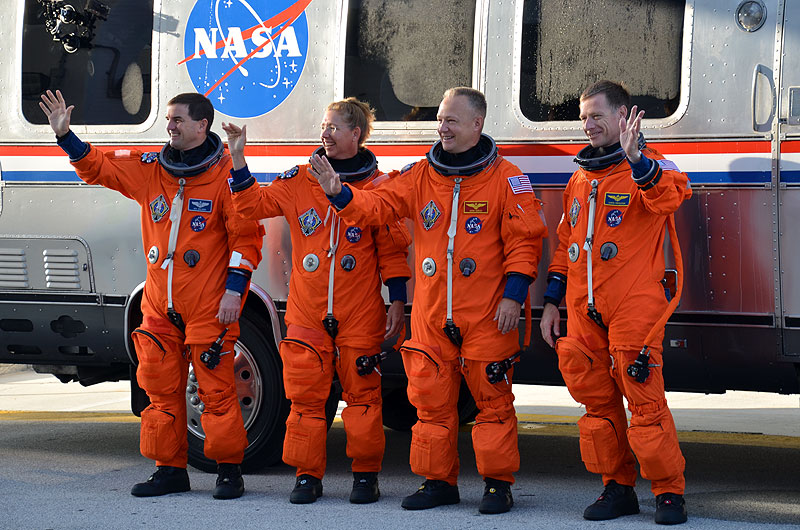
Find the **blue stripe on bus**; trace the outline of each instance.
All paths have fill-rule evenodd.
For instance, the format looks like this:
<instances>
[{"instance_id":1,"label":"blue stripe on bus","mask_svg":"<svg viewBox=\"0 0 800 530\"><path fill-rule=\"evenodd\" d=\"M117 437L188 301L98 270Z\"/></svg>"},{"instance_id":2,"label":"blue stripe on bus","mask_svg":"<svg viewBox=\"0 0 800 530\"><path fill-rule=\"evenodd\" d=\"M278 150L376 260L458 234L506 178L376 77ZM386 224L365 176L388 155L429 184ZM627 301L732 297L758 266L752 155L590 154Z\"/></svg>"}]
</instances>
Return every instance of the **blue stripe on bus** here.
<instances>
[{"instance_id":1,"label":"blue stripe on bus","mask_svg":"<svg viewBox=\"0 0 800 530\"><path fill-rule=\"evenodd\" d=\"M771 182L771 175L769 171L749 171L723 172L705 171L705 172L688 172L691 182L697 184L706 184L710 183L723 184L763 184ZM74 171L3 171L0 175L0 180L8 182L81 182ZM565 186L572 173L563 173L526 173L534 186L551 185ZM788 183L800 183L800 171L793 170L789 171L783 171L781 181ZM253 175L259 183L267 183L276 179L281 173L254 172Z\"/></svg>"},{"instance_id":2,"label":"blue stripe on bus","mask_svg":"<svg viewBox=\"0 0 800 530\"><path fill-rule=\"evenodd\" d=\"M708 171L706 172L688 172L689 180L695 184L708 184L712 183L725 184L762 184L771 182L771 175L770 171L753 171L719 172ZM526 173L531 182L534 186L551 185L565 186L573 173ZM782 181L787 182L796 182L800 181L800 172L794 171L783 173ZM787 179L787 175L793 180Z\"/></svg>"}]
</instances>

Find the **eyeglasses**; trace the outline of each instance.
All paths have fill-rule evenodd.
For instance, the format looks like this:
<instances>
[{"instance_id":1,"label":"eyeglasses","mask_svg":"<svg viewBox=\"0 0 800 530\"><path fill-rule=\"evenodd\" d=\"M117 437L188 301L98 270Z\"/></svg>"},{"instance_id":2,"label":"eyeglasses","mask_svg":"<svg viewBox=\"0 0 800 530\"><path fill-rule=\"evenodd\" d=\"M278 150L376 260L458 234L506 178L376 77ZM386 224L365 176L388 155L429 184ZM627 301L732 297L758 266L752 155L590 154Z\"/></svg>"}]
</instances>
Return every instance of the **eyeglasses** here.
<instances>
[{"instance_id":1,"label":"eyeglasses","mask_svg":"<svg viewBox=\"0 0 800 530\"><path fill-rule=\"evenodd\" d=\"M338 130L343 129L343 127L337 126L330 124L321 124L320 126L320 130L321 134L325 134L323 133L328 132L331 134L335 134Z\"/></svg>"}]
</instances>

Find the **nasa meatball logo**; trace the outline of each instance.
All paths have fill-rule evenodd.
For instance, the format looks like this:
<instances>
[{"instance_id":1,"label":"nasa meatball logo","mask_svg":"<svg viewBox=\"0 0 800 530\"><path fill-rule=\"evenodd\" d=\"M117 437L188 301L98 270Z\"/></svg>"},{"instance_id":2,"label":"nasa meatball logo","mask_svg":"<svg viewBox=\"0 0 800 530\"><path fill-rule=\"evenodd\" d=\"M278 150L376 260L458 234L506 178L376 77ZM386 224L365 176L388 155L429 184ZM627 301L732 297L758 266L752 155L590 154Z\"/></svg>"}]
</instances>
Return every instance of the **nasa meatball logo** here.
<instances>
[{"instance_id":1,"label":"nasa meatball logo","mask_svg":"<svg viewBox=\"0 0 800 530\"><path fill-rule=\"evenodd\" d=\"M210 99L218 111L228 116L239 118L249 118L263 115L273 110L291 94L298 82L306 61L308 49L308 24L304 11L312 0L271 0L267 2L252 0L197 0L188 19L184 39L184 58L178 65L184 65L196 90Z\"/></svg>"},{"instance_id":2,"label":"nasa meatball logo","mask_svg":"<svg viewBox=\"0 0 800 530\"><path fill-rule=\"evenodd\" d=\"M362 232L361 228L357 227L348 227L345 233L346 239L351 243L357 243L361 238Z\"/></svg>"},{"instance_id":3,"label":"nasa meatball logo","mask_svg":"<svg viewBox=\"0 0 800 530\"><path fill-rule=\"evenodd\" d=\"M621 224L623 215L621 210L617 209L613 209L607 213L606 222L609 227L616 227Z\"/></svg>"},{"instance_id":4,"label":"nasa meatball logo","mask_svg":"<svg viewBox=\"0 0 800 530\"><path fill-rule=\"evenodd\" d=\"M206 225L206 218L202 216L198 215L192 218L190 222L191 229L196 232L199 232L205 229Z\"/></svg>"}]
</instances>

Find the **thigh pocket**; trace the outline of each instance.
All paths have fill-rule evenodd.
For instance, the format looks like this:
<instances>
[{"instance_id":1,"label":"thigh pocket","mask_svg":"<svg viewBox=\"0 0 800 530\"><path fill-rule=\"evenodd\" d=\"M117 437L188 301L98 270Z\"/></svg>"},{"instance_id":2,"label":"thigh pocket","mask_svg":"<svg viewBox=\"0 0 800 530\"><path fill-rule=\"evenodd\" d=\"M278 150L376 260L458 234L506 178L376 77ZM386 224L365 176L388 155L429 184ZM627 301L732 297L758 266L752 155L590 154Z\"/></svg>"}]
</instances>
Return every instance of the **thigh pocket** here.
<instances>
[{"instance_id":1,"label":"thigh pocket","mask_svg":"<svg viewBox=\"0 0 800 530\"><path fill-rule=\"evenodd\" d=\"M153 333L138 327L132 334L139 363L137 368L136 375L139 386L149 394L169 394L179 391L182 384L180 355L173 343L163 340Z\"/></svg>"},{"instance_id":2,"label":"thigh pocket","mask_svg":"<svg viewBox=\"0 0 800 530\"><path fill-rule=\"evenodd\" d=\"M332 366L326 372L326 364L318 346L310 342L298 338L288 337L281 341L280 352L283 363L283 374L285 390L288 398L293 401L300 400L304 402L324 401L327 397L330 390L330 382L326 386L324 382L332 379Z\"/></svg>"},{"instance_id":3,"label":"thigh pocket","mask_svg":"<svg viewBox=\"0 0 800 530\"><path fill-rule=\"evenodd\" d=\"M559 369L571 395L576 401L586 404L599 400L606 401L614 392L614 384L609 375L606 367L582 342L570 337L559 338L556 344L556 349Z\"/></svg>"},{"instance_id":4,"label":"thigh pocket","mask_svg":"<svg viewBox=\"0 0 800 530\"><path fill-rule=\"evenodd\" d=\"M437 409L449 403L449 396L447 395L450 390L449 378L454 375L448 371L448 366L441 360L439 348L406 340L400 349L403 356L403 362L408 381L408 394L410 402L417 408Z\"/></svg>"}]
</instances>

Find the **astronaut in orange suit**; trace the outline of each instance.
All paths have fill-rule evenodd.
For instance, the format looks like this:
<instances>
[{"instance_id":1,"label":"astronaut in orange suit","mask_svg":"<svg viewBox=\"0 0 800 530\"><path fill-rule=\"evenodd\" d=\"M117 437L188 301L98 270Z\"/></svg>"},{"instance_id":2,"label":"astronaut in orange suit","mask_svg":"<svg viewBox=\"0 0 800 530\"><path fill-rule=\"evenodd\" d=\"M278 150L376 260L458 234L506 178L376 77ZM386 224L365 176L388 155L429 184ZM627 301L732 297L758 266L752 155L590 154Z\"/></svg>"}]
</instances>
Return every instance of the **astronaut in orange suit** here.
<instances>
[{"instance_id":1,"label":"astronaut in orange suit","mask_svg":"<svg viewBox=\"0 0 800 530\"><path fill-rule=\"evenodd\" d=\"M540 216L540 207L527 176L497 153L495 142L482 132L486 111L485 95L471 88L461 87L446 91L437 115L440 139L426 157L373 191L359 190L345 182L323 157L312 157L313 172L343 219L355 222L384 222L397 216L411 219L414 224L416 285L411 320L411 338L401 346L411 402L418 410L418 421L413 428L410 460L412 471L426 479L418 491L402 500L405 509L423 509L460 502L457 481L459 466L457 450L458 413L456 407L462 373L479 408L472 434L478 470L487 482L479 510L483 513L503 513L514 504L510 488L519 465L516 419L511 388L512 369L497 383L489 382L487 366L507 359L519 351L518 325L521 305L526 299L529 283L535 278L546 229Z\"/></svg>"},{"instance_id":2,"label":"astronaut in orange suit","mask_svg":"<svg viewBox=\"0 0 800 530\"><path fill-rule=\"evenodd\" d=\"M349 501L358 504L376 502L380 496L377 475L381 468L385 442L383 429L380 373L373 370L366 374L358 374L356 360L377 355L384 339L398 334L404 325L405 284L411 275L407 262L410 233L398 219L387 219L381 224L351 222L341 219L309 172L309 164L293 167L267 186L259 187L246 168L243 152L246 132L233 125L227 131L235 169L231 188L237 212L248 220L282 216L289 222L292 245L292 269L286 315L287 335L281 343L285 391L291 402L282 460L296 468L296 482L289 501L298 504L313 503L322 493L322 479L325 471L327 423L324 409L335 371L338 375L347 405L342 414L347 440L347 456L353 459L354 484ZM349 184L356 188L372 187L387 177L378 171L375 155L364 147L374 119L372 108L353 97L329 104L321 124L321 147L314 152L325 155ZM387 316L381 289L381 280L388 286L391 305Z\"/></svg>"},{"instance_id":3,"label":"astronaut in orange suit","mask_svg":"<svg viewBox=\"0 0 800 530\"><path fill-rule=\"evenodd\" d=\"M178 95L169 101L167 111L169 141L159 152L141 153L129 149L104 153L80 140L69 128L72 106L67 107L61 92L45 93L40 104L78 175L89 184L100 184L140 203L143 247L147 260L147 274L141 306L144 321L132 334L138 359L137 380L152 402L142 413L140 447L143 456L156 460L157 470L146 482L136 484L130 492L135 496L154 496L190 490L187 463L186 387L190 361L193 366L204 408L201 420L205 434L204 454L218 463L218 479L212 496L222 499L241 497L244 487L240 467L248 442L234 383L233 349L239 334L238 320L252 271L259 264L263 228L257 222L241 220L233 209L227 181L232 164L219 137L209 130L214 118L214 108L205 96L191 93ZM216 357L211 346L219 339L221 346ZM202 353L211 352L209 363L201 360Z\"/></svg>"},{"instance_id":4,"label":"astronaut in orange suit","mask_svg":"<svg viewBox=\"0 0 800 530\"><path fill-rule=\"evenodd\" d=\"M669 305L662 282L665 264L663 246L669 224L674 228L673 213L692 194L688 179L675 164L647 146L640 132L642 113L631 107L629 92L617 83L601 80L585 90L580 99L580 117L590 144L578 153L576 160L580 167L570 178L563 196L564 214L558 227L559 244L550 266L541 327L544 339L553 347L553 335L560 336L558 305L566 293L567 334L555 343L561 373L573 397L586 406L586 414L579 420L581 456L588 470L602 476L606 491L583 512L586 519L604 520L640 512L634 488L636 477L634 453L640 465L642 476L650 480L657 502L656 523L675 524L687 521L684 498L684 459L679 448L675 425L665 398L662 365L663 323L658 323ZM621 398L625 398L632 415L629 427ZM645 356L644 344L649 345L649 358Z\"/></svg>"}]
</instances>

